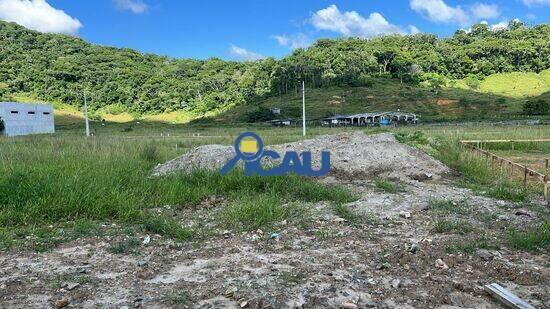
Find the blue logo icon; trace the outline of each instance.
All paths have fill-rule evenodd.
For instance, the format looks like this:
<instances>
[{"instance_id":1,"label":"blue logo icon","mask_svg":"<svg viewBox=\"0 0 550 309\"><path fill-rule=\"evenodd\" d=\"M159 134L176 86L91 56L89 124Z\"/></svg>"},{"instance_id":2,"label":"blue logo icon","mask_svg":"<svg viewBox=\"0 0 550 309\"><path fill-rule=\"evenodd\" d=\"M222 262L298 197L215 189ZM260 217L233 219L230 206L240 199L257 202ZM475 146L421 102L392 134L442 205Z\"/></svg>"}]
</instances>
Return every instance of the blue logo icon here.
<instances>
[{"instance_id":1,"label":"blue logo icon","mask_svg":"<svg viewBox=\"0 0 550 309\"><path fill-rule=\"evenodd\" d=\"M244 171L247 176L255 175L266 176L280 176L289 173L293 173L301 176L318 177L327 175L330 169L330 152L326 151L321 151L321 165L319 170L312 169L312 157L311 152L307 151L300 154L294 151L287 151L284 156L280 165L265 169L260 165L263 158L268 158L273 160L277 160L281 158L280 154L271 150L264 150L264 145L260 136L252 132L244 132L236 140L234 145L236 156L227 162L220 171L222 175L229 173L241 159L244 163Z\"/></svg>"}]
</instances>

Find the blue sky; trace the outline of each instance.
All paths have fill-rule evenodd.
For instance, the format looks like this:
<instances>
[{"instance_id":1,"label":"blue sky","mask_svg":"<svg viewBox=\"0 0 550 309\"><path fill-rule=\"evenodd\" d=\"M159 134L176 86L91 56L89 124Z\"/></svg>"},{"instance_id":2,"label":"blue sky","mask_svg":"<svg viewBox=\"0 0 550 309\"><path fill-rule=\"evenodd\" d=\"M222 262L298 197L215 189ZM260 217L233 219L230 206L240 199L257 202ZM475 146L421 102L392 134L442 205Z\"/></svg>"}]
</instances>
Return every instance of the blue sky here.
<instances>
[{"instance_id":1,"label":"blue sky","mask_svg":"<svg viewBox=\"0 0 550 309\"><path fill-rule=\"evenodd\" d=\"M61 32L79 36L90 42L104 45L133 48L140 51L182 58L200 58L219 57L224 59L249 60L268 56L281 57L290 53L293 48L304 47L319 38L357 36L366 38L388 33L399 33L406 34L420 32L434 33L440 36L448 36L458 28L468 29L472 23L484 21L498 29L502 22L517 18L529 24L550 23L550 0L480 0L466 1L444 0L342 0L338 1L282 0L275 1L245 0L205 0L197 1L153 0L96 0L92 1L58 0L0 0L0 19L16 22L33 29L45 32Z\"/></svg>"}]
</instances>

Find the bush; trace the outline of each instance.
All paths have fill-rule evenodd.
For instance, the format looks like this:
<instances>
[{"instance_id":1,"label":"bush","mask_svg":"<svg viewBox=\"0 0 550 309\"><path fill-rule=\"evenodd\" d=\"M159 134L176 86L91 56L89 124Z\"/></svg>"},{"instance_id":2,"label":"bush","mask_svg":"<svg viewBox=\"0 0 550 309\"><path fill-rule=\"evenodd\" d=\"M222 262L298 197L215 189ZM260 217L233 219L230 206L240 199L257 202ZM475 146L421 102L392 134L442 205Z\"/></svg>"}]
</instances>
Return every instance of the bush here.
<instances>
[{"instance_id":1,"label":"bush","mask_svg":"<svg viewBox=\"0 0 550 309\"><path fill-rule=\"evenodd\" d=\"M2 133L4 131L5 127L5 125L3 120L0 116L0 133Z\"/></svg>"},{"instance_id":2,"label":"bush","mask_svg":"<svg viewBox=\"0 0 550 309\"><path fill-rule=\"evenodd\" d=\"M420 86L427 88L431 88L438 89L446 86L449 81L445 76L437 74L438 73L424 73L419 75L420 81Z\"/></svg>"},{"instance_id":3,"label":"bush","mask_svg":"<svg viewBox=\"0 0 550 309\"><path fill-rule=\"evenodd\" d=\"M469 76L463 80L465 81L465 82L468 87L473 90L477 90L479 89L481 85L481 81L474 76Z\"/></svg>"},{"instance_id":4,"label":"bush","mask_svg":"<svg viewBox=\"0 0 550 309\"><path fill-rule=\"evenodd\" d=\"M247 114L247 122L251 123L256 122L268 121L276 119L275 118L275 116L270 109L264 107L260 107L256 110L252 111Z\"/></svg>"},{"instance_id":5,"label":"bush","mask_svg":"<svg viewBox=\"0 0 550 309\"><path fill-rule=\"evenodd\" d=\"M359 81L362 86L370 88L374 86L374 81L370 76L370 75L365 74L361 74L359 77Z\"/></svg>"},{"instance_id":6,"label":"bush","mask_svg":"<svg viewBox=\"0 0 550 309\"><path fill-rule=\"evenodd\" d=\"M120 103L118 103L114 104L108 105L102 108L102 111L107 114L118 115L119 115L128 111L127 107L124 105Z\"/></svg>"},{"instance_id":7,"label":"bush","mask_svg":"<svg viewBox=\"0 0 550 309\"><path fill-rule=\"evenodd\" d=\"M414 131L416 132L410 133L399 132L394 135L399 142L407 144L411 146L423 145L427 145L429 142L428 138L425 136L423 132L419 131Z\"/></svg>"},{"instance_id":8,"label":"bush","mask_svg":"<svg viewBox=\"0 0 550 309\"><path fill-rule=\"evenodd\" d=\"M546 115L550 114L550 104L549 102L542 99L538 99L540 100L530 100L524 103L523 108L523 110L524 114L529 115Z\"/></svg>"}]
</instances>

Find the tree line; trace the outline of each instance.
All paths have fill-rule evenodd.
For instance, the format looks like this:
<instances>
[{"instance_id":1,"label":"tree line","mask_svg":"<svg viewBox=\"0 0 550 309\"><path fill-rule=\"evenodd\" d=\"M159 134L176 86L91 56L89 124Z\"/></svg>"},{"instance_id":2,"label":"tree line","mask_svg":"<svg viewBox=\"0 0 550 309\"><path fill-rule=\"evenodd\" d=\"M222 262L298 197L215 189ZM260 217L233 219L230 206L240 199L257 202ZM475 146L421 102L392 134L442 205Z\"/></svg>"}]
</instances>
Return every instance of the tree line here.
<instances>
[{"instance_id":1,"label":"tree line","mask_svg":"<svg viewBox=\"0 0 550 309\"><path fill-rule=\"evenodd\" d=\"M545 24L530 27L513 20L505 30L493 31L485 24L474 25L469 32L460 29L450 37L441 39L432 34L390 35L370 39L350 38L319 40L307 49L298 49L288 56L278 60L273 58L250 62L226 61L216 58L206 60L180 59L140 53L132 49L107 47L90 44L78 38L57 34L45 34L26 29L13 23L0 22L0 99L7 99L14 94L22 93L48 101L60 102L80 106L84 90L92 97L91 110L108 109L113 112L126 111L139 114L169 112L183 109L198 114L239 104L257 102L266 97L298 91L301 81L305 80L307 87L352 86L368 86L373 77L399 78L402 82L419 83L429 81L436 83L440 77L478 79L494 73L515 71L538 72L550 68L550 25Z\"/></svg>"}]
</instances>

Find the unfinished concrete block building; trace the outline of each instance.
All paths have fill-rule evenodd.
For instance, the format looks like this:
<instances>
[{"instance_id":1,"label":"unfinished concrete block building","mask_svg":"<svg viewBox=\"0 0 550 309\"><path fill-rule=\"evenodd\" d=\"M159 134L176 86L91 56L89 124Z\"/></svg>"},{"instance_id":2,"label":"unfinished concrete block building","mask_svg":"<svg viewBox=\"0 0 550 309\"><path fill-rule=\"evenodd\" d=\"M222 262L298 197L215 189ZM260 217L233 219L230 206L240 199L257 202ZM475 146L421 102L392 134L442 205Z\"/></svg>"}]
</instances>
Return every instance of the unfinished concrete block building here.
<instances>
[{"instance_id":1,"label":"unfinished concrete block building","mask_svg":"<svg viewBox=\"0 0 550 309\"><path fill-rule=\"evenodd\" d=\"M0 102L0 119L2 119L4 124L4 128L0 133L0 135L10 136L55 133L53 105L6 102Z\"/></svg>"}]
</instances>

